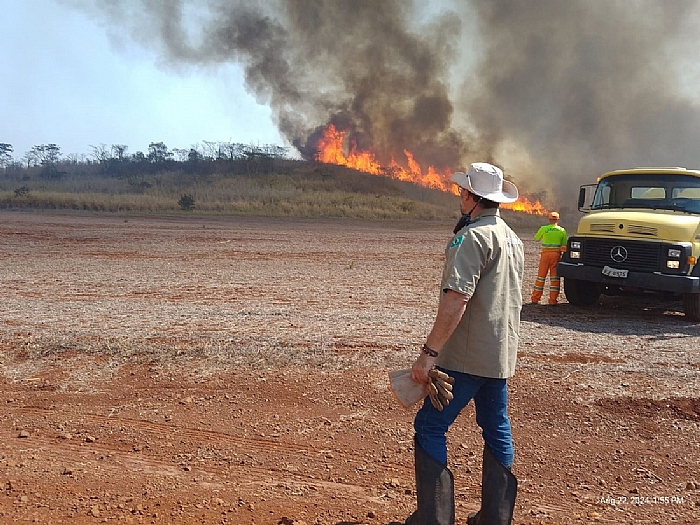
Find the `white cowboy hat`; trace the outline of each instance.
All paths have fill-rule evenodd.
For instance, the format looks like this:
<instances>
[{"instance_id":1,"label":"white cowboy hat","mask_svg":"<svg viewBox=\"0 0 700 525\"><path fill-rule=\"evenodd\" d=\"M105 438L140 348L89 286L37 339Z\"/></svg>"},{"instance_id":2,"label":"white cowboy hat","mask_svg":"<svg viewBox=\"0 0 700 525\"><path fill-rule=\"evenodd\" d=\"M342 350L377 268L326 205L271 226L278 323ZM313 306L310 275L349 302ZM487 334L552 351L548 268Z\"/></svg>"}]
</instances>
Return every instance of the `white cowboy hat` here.
<instances>
[{"instance_id":1,"label":"white cowboy hat","mask_svg":"<svg viewBox=\"0 0 700 525\"><path fill-rule=\"evenodd\" d=\"M502 203L510 203L516 201L518 197L518 189L511 181L504 180L503 173L499 168L488 163L472 163L467 173L459 172L453 173L450 178L450 181L467 190L474 194L495 202Z\"/></svg>"}]
</instances>

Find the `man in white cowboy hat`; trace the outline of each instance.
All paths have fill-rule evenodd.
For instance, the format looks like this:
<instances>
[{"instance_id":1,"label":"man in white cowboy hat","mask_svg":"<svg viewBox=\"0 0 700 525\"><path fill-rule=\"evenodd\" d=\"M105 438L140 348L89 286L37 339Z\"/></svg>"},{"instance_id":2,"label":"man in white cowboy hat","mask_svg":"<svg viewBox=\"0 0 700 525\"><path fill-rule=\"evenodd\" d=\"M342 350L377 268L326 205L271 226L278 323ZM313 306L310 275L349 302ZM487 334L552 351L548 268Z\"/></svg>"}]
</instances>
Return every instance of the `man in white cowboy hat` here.
<instances>
[{"instance_id":1,"label":"man in white cowboy hat","mask_svg":"<svg viewBox=\"0 0 700 525\"><path fill-rule=\"evenodd\" d=\"M406 525L452 525L455 521L453 476L447 465L446 432L469 401L474 400L477 424L481 427L484 441L481 509L468 517L468 524L506 525L512 518L518 482L510 470L514 456L510 421L507 414L507 379L514 374L522 303L521 285L524 266L524 252L521 240L500 216L499 204L517 201L518 191L514 184L504 179L501 169L488 163L473 163L466 173L454 173L450 180L459 186L462 216L446 249L446 259L441 282L441 296L433 326L412 368L412 380L430 386L430 370L436 367L455 379L450 397L427 396L414 421L415 469L418 509L405 521Z\"/></svg>"}]
</instances>

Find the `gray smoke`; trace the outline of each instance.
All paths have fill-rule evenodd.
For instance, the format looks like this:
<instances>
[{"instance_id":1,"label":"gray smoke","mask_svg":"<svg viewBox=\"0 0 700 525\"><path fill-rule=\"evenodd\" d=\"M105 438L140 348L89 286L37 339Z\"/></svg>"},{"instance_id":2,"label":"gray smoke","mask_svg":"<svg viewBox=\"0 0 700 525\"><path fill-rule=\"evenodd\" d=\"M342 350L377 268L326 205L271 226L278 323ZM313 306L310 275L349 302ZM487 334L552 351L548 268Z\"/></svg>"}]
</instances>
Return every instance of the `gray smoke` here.
<instances>
[{"instance_id":1,"label":"gray smoke","mask_svg":"<svg viewBox=\"0 0 700 525\"><path fill-rule=\"evenodd\" d=\"M665 1L542 0L535 2L481 0L474 3L478 10L485 52L475 74L482 81L475 91L469 83L463 86L460 102L474 125L483 144L493 147L510 143L533 161L532 171L523 173L538 181L538 187L549 186L557 198L573 202L571 195L580 183L591 182L604 171L637 166L675 166L700 167L700 151L696 145L700 130L700 105L682 92L688 88L680 83L691 79L687 66L694 61L698 20L698 1ZM518 165L507 165L519 180Z\"/></svg>"},{"instance_id":2,"label":"gray smoke","mask_svg":"<svg viewBox=\"0 0 700 525\"><path fill-rule=\"evenodd\" d=\"M320 131L332 123L349 132L349 138L361 148L372 148L382 162L404 159L404 149L411 151L420 165L446 169L462 169L471 162L485 160L497 163L526 192L548 191L550 205L573 205L576 187L613 168L678 165L699 167L700 106L691 90L697 73L693 65L699 10L697 0L543 0L531 1L493 0L410 2L403 0L115 0L109 1L63 0L98 17L114 36L125 36L158 50L163 61L175 67L190 65L206 67L229 63L243 65L247 87L260 103L269 105L282 135L304 155L312 158Z\"/></svg>"}]
</instances>

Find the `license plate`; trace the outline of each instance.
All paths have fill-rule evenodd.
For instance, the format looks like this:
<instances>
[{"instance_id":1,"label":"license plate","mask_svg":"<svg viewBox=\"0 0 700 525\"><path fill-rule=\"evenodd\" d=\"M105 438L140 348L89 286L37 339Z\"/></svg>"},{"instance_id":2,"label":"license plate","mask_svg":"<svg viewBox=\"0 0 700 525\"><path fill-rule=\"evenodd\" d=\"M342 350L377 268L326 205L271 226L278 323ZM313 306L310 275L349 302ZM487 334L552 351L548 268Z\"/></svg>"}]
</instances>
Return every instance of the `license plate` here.
<instances>
[{"instance_id":1,"label":"license plate","mask_svg":"<svg viewBox=\"0 0 700 525\"><path fill-rule=\"evenodd\" d=\"M602 274L610 277L625 278L628 276L628 269L618 269L606 266L602 269Z\"/></svg>"}]
</instances>

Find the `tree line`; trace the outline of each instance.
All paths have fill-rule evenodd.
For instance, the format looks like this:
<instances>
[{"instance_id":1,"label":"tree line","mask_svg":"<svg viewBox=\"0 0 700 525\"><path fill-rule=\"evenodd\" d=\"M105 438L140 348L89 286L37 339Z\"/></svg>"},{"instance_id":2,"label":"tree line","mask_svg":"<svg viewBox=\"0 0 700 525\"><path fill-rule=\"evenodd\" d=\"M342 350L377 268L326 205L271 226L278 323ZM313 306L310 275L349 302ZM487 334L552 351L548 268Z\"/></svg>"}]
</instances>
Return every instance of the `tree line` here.
<instances>
[{"instance_id":1,"label":"tree line","mask_svg":"<svg viewBox=\"0 0 700 525\"><path fill-rule=\"evenodd\" d=\"M14 178L37 174L44 178L55 179L71 174L88 174L114 176L132 175L137 174L145 175L171 170L183 171L194 174L227 173L252 173L267 172L274 167L275 161L289 159L289 149L276 145L256 145L237 143L205 141L188 149L169 148L162 142L150 142L147 152L138 151L132 154L128 154L128 146L120 144L90 146L91 155L79 154L62 155L61 148L55 143L35 145L19 159L13 158L14 148L10 143L0 143L0 168L6 176Z\"/></svg>"}]
</instances>

